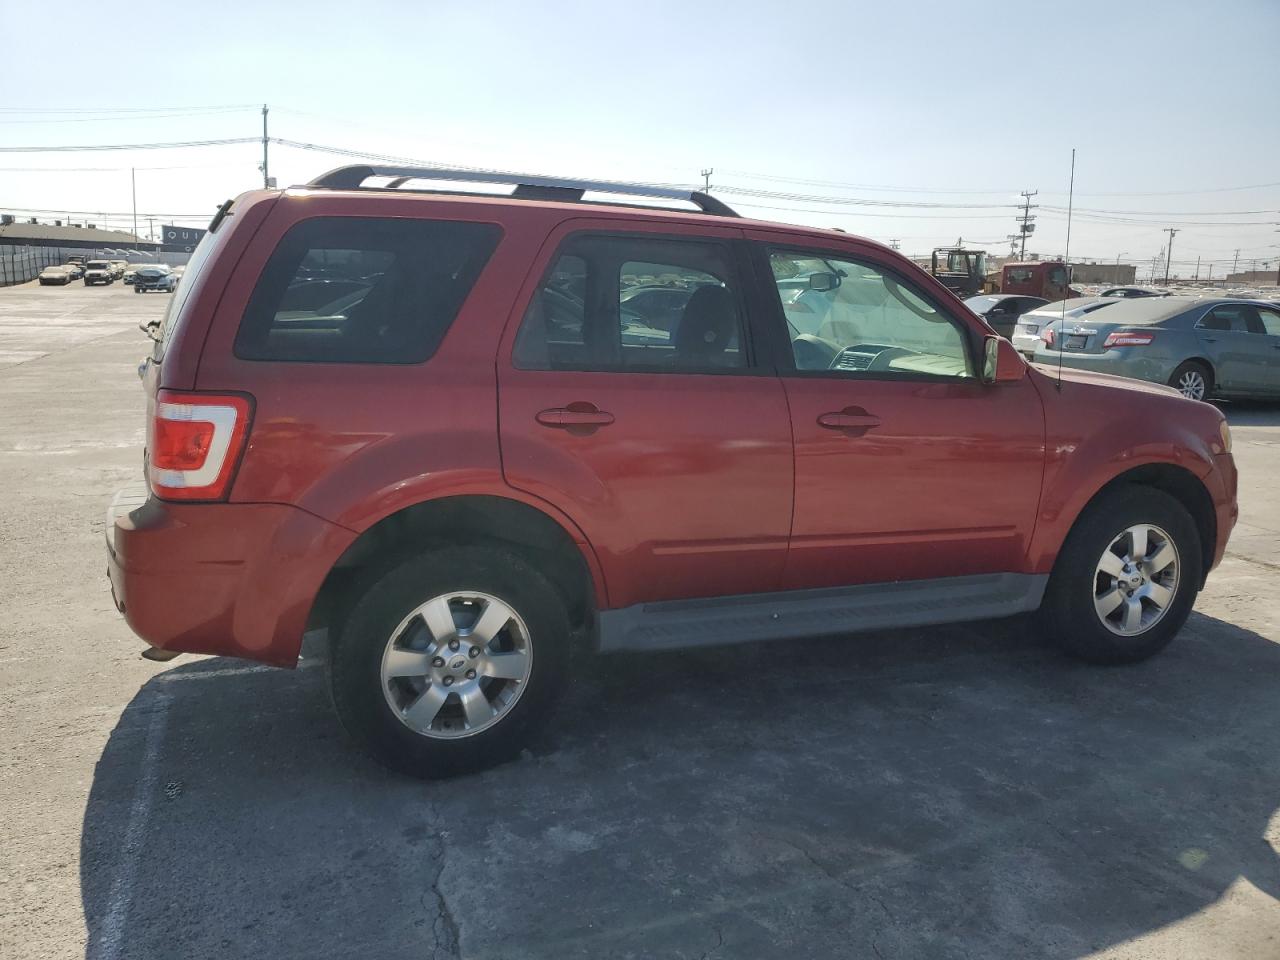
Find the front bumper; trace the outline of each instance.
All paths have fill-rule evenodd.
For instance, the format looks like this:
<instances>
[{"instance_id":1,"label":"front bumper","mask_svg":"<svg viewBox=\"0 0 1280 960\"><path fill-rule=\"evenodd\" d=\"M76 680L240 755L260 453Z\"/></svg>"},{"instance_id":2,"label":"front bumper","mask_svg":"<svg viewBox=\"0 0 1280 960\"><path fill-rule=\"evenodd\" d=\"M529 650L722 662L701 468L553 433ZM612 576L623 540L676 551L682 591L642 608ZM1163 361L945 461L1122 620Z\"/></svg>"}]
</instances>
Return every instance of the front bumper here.
<instances>
[{"instance_id":1,"label":"front bumper","mask_svg":"<svg viewBox=\"0 0 1280 960\"><path fill-rule=\"evenodd\" d=\"M114 601L135 633L151 646L170 651L236 656L281 666L295 665L312 603L335 561L357 535L296 507L279 504L212 503L172 504L152 498L143 484L119 491L108 509L106 531L109 576Z\"/></svg>"}]
</instances>

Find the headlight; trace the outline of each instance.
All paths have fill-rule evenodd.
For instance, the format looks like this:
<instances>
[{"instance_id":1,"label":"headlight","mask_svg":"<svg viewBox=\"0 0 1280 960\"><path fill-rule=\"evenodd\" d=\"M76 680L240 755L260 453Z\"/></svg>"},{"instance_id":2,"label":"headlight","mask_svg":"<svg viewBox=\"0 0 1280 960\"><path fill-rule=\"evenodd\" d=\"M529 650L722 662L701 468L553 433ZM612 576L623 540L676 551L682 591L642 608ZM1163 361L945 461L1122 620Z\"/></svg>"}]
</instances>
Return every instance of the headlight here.
<instances>
[{"instance_id":1,"label":"headlight","mask_svg":"<svg viewBox=\"0 0 1280 960\"><path fill-rule=\"evenodd\" d=\"M1224 419L1220 424L1220 434L1222 442L1222 452L1229 454L1232 450L1232 437L1230 427Z\"/></svg>"}]
</instances>

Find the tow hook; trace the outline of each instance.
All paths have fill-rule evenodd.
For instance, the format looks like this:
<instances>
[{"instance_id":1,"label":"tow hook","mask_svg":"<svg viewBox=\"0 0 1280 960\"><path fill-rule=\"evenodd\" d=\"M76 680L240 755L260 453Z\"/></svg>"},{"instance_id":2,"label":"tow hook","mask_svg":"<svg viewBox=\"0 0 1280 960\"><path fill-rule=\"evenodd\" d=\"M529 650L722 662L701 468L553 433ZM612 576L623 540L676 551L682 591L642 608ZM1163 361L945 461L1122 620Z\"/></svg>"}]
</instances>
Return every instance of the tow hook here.
<instances>
[{"instance_id":1,"label":"tow hook","mask_svg":"<svg viewBox=\"0 0 1280 960\"><path fill-rule=\"evenodd\" d=\"M141 652L141 656L145 659L155 662L167 662L172 660L181 655L181 651L169 650L148 646Z\"/></svg>"}]
</instances>

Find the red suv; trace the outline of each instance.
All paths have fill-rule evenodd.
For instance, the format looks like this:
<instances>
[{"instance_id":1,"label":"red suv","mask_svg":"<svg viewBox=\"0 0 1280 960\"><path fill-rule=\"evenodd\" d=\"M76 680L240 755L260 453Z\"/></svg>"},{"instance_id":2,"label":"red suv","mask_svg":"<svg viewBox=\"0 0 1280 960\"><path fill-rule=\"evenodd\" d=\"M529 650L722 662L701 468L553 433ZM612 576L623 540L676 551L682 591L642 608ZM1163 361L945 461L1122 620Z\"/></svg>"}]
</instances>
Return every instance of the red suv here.
<instances>
[{"instance_id":1,"label":"red suv","mask_svg":"<svg viewBox=\"0 0 1280 960\"><path fill-rule=\"evenodd\" d=\"M1042 628L1071 653L1100 664L1140 660L1165 646L1182 626L1236 519L1236 474L1223 415L1164 387L1079 372L1033 368L925 271L886 247L838 232L748 221L706 194L520 176L510 195L461 192L457 182L506 180L493 174L360 166L338 169L302 188L248 193L222 207L192 259L141 371L150 405L145 488L116 496L107 530L110 578L118 607L159 659L186 650L294 666L305 630L328 628L333 699L346 728L391 767L430 777L478 768L516 754L588 651L646 650L804 637L1040 612Z\"/></svg>"}]
</instances>

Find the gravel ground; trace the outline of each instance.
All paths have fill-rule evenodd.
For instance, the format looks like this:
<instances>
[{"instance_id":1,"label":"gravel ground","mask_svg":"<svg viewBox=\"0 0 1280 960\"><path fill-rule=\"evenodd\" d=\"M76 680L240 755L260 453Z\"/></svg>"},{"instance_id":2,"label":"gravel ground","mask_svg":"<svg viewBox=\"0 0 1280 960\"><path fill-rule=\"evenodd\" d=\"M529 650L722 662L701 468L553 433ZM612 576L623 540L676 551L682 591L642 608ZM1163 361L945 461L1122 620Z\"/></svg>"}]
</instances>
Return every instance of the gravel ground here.
<instances>
[{"instance_id":1,"label":"gravel ground","mask_svg":"<svg viewBox=\"0 0 1280 960\"><path fill-rule=\"evenodd\" d=\"M82 957L470 958L1079 957L1280 957L1280 696L1280 496L1280 406L1232 405L1244 519L1184 634L1163 656L1137 667L1101 671L1061 660L1017 621L879 634L857 639L603 659L588 666L554 725L522 761L467 779L429 785L396 778L367 761L340 735L314 651L292 672L203 657L153 665L113 609L104 575L103 514L112 490L139 475L144 409L134 369L144 347L137 321L161 314L168 296L136 296L120 284L105 288L23 286L0 290L0 582L4 583L0 659L0 954L7 960Z\"/></svg>"}]
</instances>

